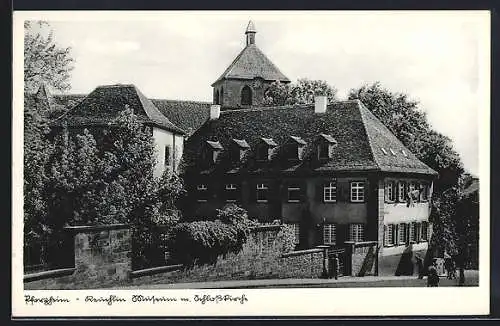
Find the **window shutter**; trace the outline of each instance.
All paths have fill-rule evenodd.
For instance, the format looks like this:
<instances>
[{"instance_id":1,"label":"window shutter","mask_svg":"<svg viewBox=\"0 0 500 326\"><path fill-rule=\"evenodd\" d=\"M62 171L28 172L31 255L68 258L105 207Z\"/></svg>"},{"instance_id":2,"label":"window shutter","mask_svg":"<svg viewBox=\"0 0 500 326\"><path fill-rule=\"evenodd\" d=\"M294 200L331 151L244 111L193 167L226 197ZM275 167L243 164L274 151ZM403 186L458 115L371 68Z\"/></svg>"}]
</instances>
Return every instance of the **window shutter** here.
<instances>
[{"instance_id":1,"label":"window shutter","mask_svg":"<svg viewBox=\"0 0 500 326\"><path fill-rule=\"evenodd\" d=\"M257 198L256 195L256 188L257 182L256 182L250 181L252 182L248 182L248 187L249 187L248 191L249 195L249 202L251 203L255 203Z\"/></svg>"},{"instance_id":2,"label":"window shutter","mask_svg":"<svg viewBox=\"0 0 500 326\"><path fill-rule=\"evenodd\" d=\"M406 230L405 234L406 236L405 243L408 244L410 243L410 230L411 224L409 223L405 223L405 228Z\"/></svg>"},{"instance_id":3,"label":"window shutter","mask_svg":"<svg viewBox=\"0 0 500 326\"><path fill-rule=\"evenodd\" d=\"M388 194L388 184L389 183L385 182L384 189L384 198L385 202L388 202L389 201Z\"/></svg>"},{"instance_id":4,"label":"window shutter","mask_svg":"<svg viewBox=\"0 0 500 326\"><path fill-rule=\"evenodd\" d=\"M398 224L394 224L394 244L397 245L399 244L399 226Z\"/></svg>"},{"instance_id":5,"label":"window shutter","mask_svg":"<svg viewBox=\"0 0 500 326\"><path fill-rule=\"evenodd\" d=\"M384 246L387 246L388 245L387 240L389 235L388 234L388 226L386 225L384 225Z\"/></svg>"},{"instance_id":6,"label":"window shutter","mask_svg":"<svg viewBox=\"0 0 500 326\"><path fill-rule=\"evenodd\" d=\"M324 187L325 183L322 181L316 185L316 191L315 196L318 203L323 203L324 201L324 196L323 198L324 191Z\"/></svg>"},{"instance_id":7,"label":"window shutter","mask_svg":"<svg viewBox=\"0 0 500 326\"><path fill-rule=\"evenodd\" d=\"M300 201L302 202L306 202L307 190L307 183L305 181L301 181L299 182L300 188Z\"/></svg>"},{"instance_id":8,"label":"window shutter","mask_svg":"<svg viewBox=\"0 0 500 326\"><path fill-rule=\"evenodd\" d=\"M350 184L349 182L345 183L344 182L342 183L337 183L337 187L338 197L339 201L348 202L350 201Z\"/></svg>"},{"instance_id":9,"label":"window shutter","mask_svg":"<svg viewBox=\"0 0 500 326\"><path fill-rule=\"evenodd\" d=\"M287 202L288 200L288 183L284 182L283 183L279 185L279 191L278 189L279 195L281 202Z\"/></svg>"}]
</instances>

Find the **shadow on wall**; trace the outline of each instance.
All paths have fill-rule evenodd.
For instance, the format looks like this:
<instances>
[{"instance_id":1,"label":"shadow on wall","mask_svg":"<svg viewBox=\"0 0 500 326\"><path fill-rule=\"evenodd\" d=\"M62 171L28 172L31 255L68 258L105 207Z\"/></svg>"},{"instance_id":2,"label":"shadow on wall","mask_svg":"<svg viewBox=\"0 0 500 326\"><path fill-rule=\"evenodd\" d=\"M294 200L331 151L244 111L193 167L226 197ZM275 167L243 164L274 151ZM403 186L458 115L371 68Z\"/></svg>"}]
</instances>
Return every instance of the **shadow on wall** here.
<instances>
[{"instance_id":1,"label":"shadow on wall","mask_svg":"<svg viewBox=\"0 0 500 326\"><path fill-rule=\"evenodd\" d=\"M363 261L362 265L358 274L358 276L373 275L374 267L376 260L377 255L375 251L375 247L371 246L368 251Z\"/></svg>"},{"instance_id":2,"label":"shadow on wall","mask_svg":"<svg viewBox=\"0 0 500 326\"><path fill-rule=\"evenodd\" d=\"M395 275L398 276L407 275L413 275L414 267L413 246L411 243L403 252L400 259L399 263L397 267Z\"/></svg>"}]
</instances>

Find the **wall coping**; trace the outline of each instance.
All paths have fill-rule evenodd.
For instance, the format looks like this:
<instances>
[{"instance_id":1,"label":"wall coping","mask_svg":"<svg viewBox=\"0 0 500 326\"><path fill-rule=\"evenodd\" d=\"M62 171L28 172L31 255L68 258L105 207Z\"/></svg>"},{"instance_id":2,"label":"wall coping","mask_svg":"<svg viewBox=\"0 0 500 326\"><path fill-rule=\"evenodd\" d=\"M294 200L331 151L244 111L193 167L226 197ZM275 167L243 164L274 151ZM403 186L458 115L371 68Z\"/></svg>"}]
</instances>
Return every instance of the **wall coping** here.
<instances>
[{"instance_id":1,"label":"wall coping","mask_svg":"<svg viewBox=\"0 0 500 326\"><path fill-rule=\"evenodd\" d=\"M64 227L64 230L68 231L72 233L93 232L93 231L97 232L98 231L111 230L124 229L129 228L129 224L109 224L105 225L98 225L76 226L72 226Z\"/></svg>"},{"instance_id":2,"label":"wall coping","mask_svg":"<svg viewBox=\"0 0 500 326\"><path fill-rule=\"evenodd\" d=\"M177 265L170 265L157 267L138 270L133 271L129 272L130 278L136 278L144 276L148 276L166 272L178 270L182 268L183 267L182 263Z\"/></svg>"},{"instance_id":3,"label":"wall coping","mask_svg":"<svg viewBox=\"0 0 500 326\"><path fill-rule=\"evenodd\" d=\"M252 232L269 231L275 230L277 231L281 230L282 226L283 225L276 224L278 225L267 225L257 226L250 228L251 233Z\"/></svg>"},{"instance_id":4,"label":"wall coping","mask_svg":"<svg viewBox=\"0 0 500 326\"><path fill-rule=\"evenodd\" d=\"M375 245L379 243L376 241L366 241L360 242L346 241L345 244L348 244L357 247L362 247L366 246Z\"/></svg>"},{"instance_id":5,"label":"wall coping","mask_svg":"<svg viewBox=\"0 0 500 326\"><path fill-rule=\"evenodd\" d=\"M285 253L280 257L284 258L288 258L286 257L305 255L315 253L323 253L323 249L309 249L305 250L294 251L287 253Z\"/></svg>"},{"instance_id":6,"label":"wall coping","mask_svg":"<svg viewBox=\"0 0 500 326\"><path fill-rule=\"evenodd\" d=\"M76 268L67 268L63 269L59 269L40 272L35 273L27 274L24 275L23 280L25 282L30 282L39 280L43 279L60 277L65 276L72 275L76 270Z\"/></svg>"}]
</instances>

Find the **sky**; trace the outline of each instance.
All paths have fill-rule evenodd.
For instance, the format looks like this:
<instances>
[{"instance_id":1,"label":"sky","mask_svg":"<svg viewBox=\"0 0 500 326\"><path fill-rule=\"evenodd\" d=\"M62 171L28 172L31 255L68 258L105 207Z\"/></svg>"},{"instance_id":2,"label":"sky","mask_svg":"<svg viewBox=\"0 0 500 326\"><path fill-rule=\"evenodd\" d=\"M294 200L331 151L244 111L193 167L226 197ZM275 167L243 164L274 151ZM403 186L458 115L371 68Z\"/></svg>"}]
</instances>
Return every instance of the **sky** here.
<instances>
[{"instance_id":1,"label":"sky","mask_svg":"<svg viewBox=\"0 0 500 326\"><path fill-rule=\"evenodd\" d=\"M256 44L290 80L295 81L299 78L321 79L338 89L340 99L345 98L350 89L378 81L386 88L394 92L404 92L420 102L421 109L425 111L433 128L451 138L464 163L466 170L477 175L479 171L478 154L478 114L480 110L481 54L484 49L484 20L469 12L324 12L298 12L160 12L131 15L58 17L49 21L57 43L71 47L76 66L72 74L70 93L90 93L97 85L134 83L148 98L212 101L212 84L245 46L244 32L250 18L257 28Z\"/></svg>"}]
</instances>

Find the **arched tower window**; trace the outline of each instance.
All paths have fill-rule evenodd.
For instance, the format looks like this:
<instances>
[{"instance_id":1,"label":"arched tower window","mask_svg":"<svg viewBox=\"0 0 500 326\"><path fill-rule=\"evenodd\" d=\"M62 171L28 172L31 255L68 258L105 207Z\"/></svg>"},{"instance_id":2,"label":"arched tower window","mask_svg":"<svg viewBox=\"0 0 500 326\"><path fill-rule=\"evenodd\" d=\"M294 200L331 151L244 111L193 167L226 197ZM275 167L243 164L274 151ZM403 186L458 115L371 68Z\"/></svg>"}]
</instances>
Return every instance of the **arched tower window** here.
<instances>
[{"instance_id":1,"label":"arched tower window","mask_svg":"<svg viewBox=\"0 0 500 326\"><path fill-rule=\"evenodd\" d=\"M224 91L222 86L220 90L219 103L217 104L223 105L223 95Z\"/></svg>"},{"instance_id":2,"label":"arched tower window","mask_svg":"<svg viewBox=\"0 0 500 326\"><path fill-rule=\"evenodd\" d=\"M214 103L218 105L219 103L220 105L220 101L219 92L217 89L214 96Z\"/></svg>"},{"instance_id":3,"label":"arched tower window","mask_svg":"<svg viewBox=\"0 0 500 326\"><path fill-rule=\"evenodd\" d=\"M252 91L250 87L248 86L244 86L241 92L241 105L252 105Z\"/></svg>"}]
</instances>

